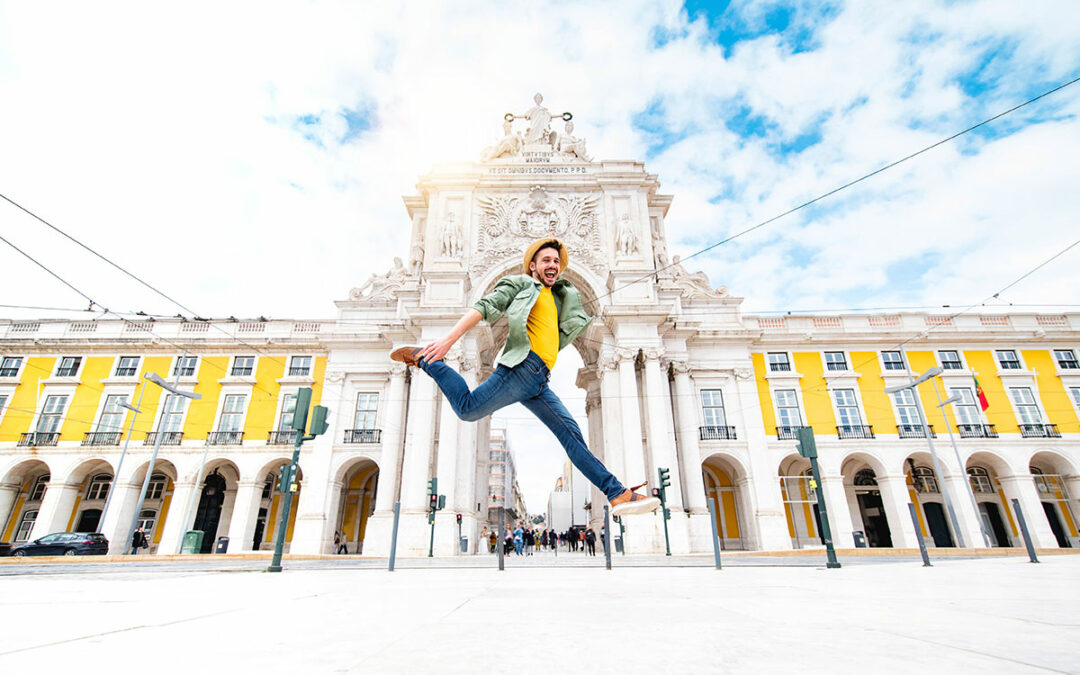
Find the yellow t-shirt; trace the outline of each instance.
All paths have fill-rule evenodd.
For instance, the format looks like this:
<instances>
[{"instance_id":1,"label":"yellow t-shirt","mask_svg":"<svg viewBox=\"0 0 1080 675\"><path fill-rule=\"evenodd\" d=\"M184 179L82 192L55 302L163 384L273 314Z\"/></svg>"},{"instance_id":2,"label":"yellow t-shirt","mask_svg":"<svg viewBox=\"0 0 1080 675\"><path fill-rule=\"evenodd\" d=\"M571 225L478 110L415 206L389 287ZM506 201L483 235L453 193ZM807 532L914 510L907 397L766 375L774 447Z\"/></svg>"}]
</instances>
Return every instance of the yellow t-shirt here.
<instances>
[{"instance_id":1,"label":"yellow t-shirt","mask_svg":"<svg viewBox=\"0 0 1080 675\"><path fill-rule=\"evenodd\" d=\"M549 370L553 369L557 356L559 344L558 317L556 305L550 288L544 287L541 291L529 315L526 326L531 350L541 357Z\"/></svg>"}]
</instances>

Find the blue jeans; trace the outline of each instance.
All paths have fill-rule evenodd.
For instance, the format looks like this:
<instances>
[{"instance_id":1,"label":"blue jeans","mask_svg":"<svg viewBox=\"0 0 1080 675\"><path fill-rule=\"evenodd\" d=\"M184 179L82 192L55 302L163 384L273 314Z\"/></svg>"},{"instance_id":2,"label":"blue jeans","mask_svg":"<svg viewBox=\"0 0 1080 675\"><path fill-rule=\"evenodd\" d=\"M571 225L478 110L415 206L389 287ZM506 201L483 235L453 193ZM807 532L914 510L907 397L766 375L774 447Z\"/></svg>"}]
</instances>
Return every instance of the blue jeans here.
<instances>
[{"instance_id":1,"label":"blue jeans","mask_svg":"<svg viewBox=\"0 0 1080 675\"><path fill-rule=\"evenodd\" d=\"M508 405L520 402L543 422L560 442L574 466L611 501L626 489L588 449L579 426L558 397L548 386L550 374L542 359L534 352L530 352L524 361L511 369L499 364L494 373L473 391L458 373L441 361L430 363L422 360L418 366L434 379L458 417L466 421L477 421Z\"/></svg>"}]
</instances>

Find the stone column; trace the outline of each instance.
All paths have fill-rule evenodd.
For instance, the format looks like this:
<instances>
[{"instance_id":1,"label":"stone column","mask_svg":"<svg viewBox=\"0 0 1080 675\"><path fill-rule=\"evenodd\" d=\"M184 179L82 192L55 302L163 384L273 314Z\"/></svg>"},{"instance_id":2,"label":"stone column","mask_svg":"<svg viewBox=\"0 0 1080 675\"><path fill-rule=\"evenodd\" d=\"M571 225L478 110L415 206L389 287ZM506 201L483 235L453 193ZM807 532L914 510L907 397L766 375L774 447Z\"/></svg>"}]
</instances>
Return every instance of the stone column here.
<instances>
[{"instance_id":1,"label":"stone column","mask_svg":"<svg viewBox=\"0 0 1080 675\"><path fill-rule=\"evenodd\" d=\"M462 515L461 534L469 538L469 551L475 553L479 529L479 520L482 516L476 510L477 497L476 492L476 470L479 449L478 434L479 425L474 423L464 423L457 419L458 439L456 458L456 472L455 501L447 513L451 514L458 513ZM471 390L477 387L478 357L474 352L462 358L460 364L460 372Z\"/></svg>"},{"instance_id":2,"label":"stone column","mask_svg":"<svg viewBox=\"0 0 1080 675\"><path fill-rule=\"evenodd\" d=\"M833 474L827 474L823 471L821 477L822 484L817 488L823 492L833 544L837 548L854 548L853 533L854 529L843 476L839 473Z\"/></svg>"},{"instance_id":3,"label":"stone column","mask_svg":"<svg viewBox=\"0 0 1080 675\"><path fill-rule=\"evenodd\" d=\"M603 463L621 481L625 482L626 474L621 429L621 403L619 399L618 360L609 358L601 358L597 365L597 374L600 384L600 417L602 428L609 431L600 435L603 445Z\"/></svg>"},{"instance_id":4,"label":"stone column","mask_svg":"<svg viewBox=\"0 0 1080 675\"><path fill-rule=\"evenodd\" d=\"M456 515L459 511L457 485L457 456L460 450L458 445L461 422L449 403L441 394L437 393L439 404L438 452L435 461L435 471L434 476L438 478L438 494L446 496L446 509L437 513L435 527L435 554L440 555L456 555L459 550L458 545ZM448 366L461 373L460 353L447 354L446 362Z\"/></svg>"},{"instance_id":5,"label":"stone column","mask_svg":"<svg viewBox=\"0 0 1080 675\"><path fill-rule=\"evenodd\" d=\"M1043 509L1040 497L1032 476L1028 473L1006 476L998 476L999 480L1005 492L1009 510L1014 511L1012 499L1018 499L1033 543L1037 548L1060 548L1050 527ZM1019 531L1019 522L1017 521L1018 534L1016 538L1018 545L1022 545L1023 540L1022 535Z\"/></svg>"},{"instance_id":6,"label":"stone column","mask_svg":"<svg viewBox=\"0 0 1080 675\"><path fill-rule=\"evenodd\" d=\"M635 367L636 350L620 349L618 353L619 385L618 395L621 406L621 422L623 446L624 475L618 477L628 487L648 481L647 469L641 441L642 436L639 397Z\"/></svg>"},{"instance_id":7,"label":"stone column","mask_svg":"<svg viewBox=\"0 0 1080 675\"><path fill-rule=\"evenodd\" d=\"M674 443L674 431L670 409L670 394L666 379L661 371L659 350L650 349L645 351L644 377L648 440L651 461L654 475L658 467L668 468L671 485L666 489L666 503L673 516L668 523L669 536L672 553L690 553L689 534L682 499L683 488ZM651 485L657 486L657 474L649 477Z\"/></svg>"},{"instance_id":8,"label":"stone column","mask_svg":"<svg viewBox=\"0 0 1080 675\"><path fill-rule=\"evenodd\" d=\"M256 477L256 480L242 480L238 482L229 528L230 541L228 549L229 554L247 552L252 551L252 543L264 482Z\"/></svg>"},{"instance_id":9,"label":"stone column","mask_svg":"<svg viewBox=\"0 0 1080 675\"><path fill-rule=\"evenodd\" d=\"M907 482L907 478L904 474L886 475L878 474L877 479L878 485L894 548L918 548L918 537L911 519L908 505L910 501Z\"/></svg>"},{"instance_id":10,"label":"stone column","mask_svg":"<svg viewBox=\"0 0 1080 675\"><path fill-rule=\"evenodd\" d=\"M427 482L430 476L434 429L435 397L441 395L433 379L419 371L413 378L410 394L405 452L402 468L401 489L401 517L398 540L398 555L426 555L428 547L427 499Z\"/></svg>"},{"instance_id":11,"label":"stone column","mask_svg":"<svg viewBox=\"0 0 1080 675\"><path fill-rule=\"evenodd\" d=\"M401 445L405 430L405 378L407 366L396 362L391 368L389 391L384 417L385 421L381 441L378 484L378 492L376 500L376 514L392 512L393 505L396 500L398 489L398 468L401 457ZM417 377L428 378L424 374L418 372Z\"/></svg>"},{"instance_id":12,"label":"stone column","mask_svg":"<svg viewBox=\"0 0 1080 675\"><path fill-rule=\"evenodd\" d=\"M165 555L177 554L184 533L188 530L191 523L185 519L188 514L188 506L193 499L198 500L201 489L201 477L195 476L192 471L192 476L185 480L178 477L174 482L173 495L157 553ZM198 505L196 500L191 511L191 517L193 518ZM183 476L183 472L178 471L179 476ZM197 480L190 480L193 476Z\"/></svg>"},{"instance_id":13,"label":"stone column","mask_svg":"<svg viewBox=\"0 0 1080 675\"><path fill-rule=\"evenodd\" d=\"M708 513L702 470L699 443L699 428L696 403L697 401L689 373L689 367L686 361L673 361L674 380L679 433L678 438L678 451L681 468L686 507L693 513Z\"/></svg>"},{"instance_id":14,"label":"stone column","mask_svg":"<svg viewBox=\"0 0 1080 675\"><path fill-rule=\"evenodd\" d=\"M961 474L954 471L952 467L946 467L951 472L944 480L944 486L953 502L966 547L971 548L987 548L980 525L980 516L974 509L965 482L968 478L966 473Z\"/></svg>"},{"instance_id":15,"label":"stone column","mask_svg":"<svg viewBox=\"0 0 1080 675\"><path fill-rule=\"evenodd\" d=\"M109 553L114 554L121 554L130 551L130 543L128 536L141 488L142 480L135 480L133 476L129 482L119 483L115 481L110 488L114 493L99 531L110 541ZM158 523L162 516L159 512L158 517Z\"/></svg>"},{"instance_id":16,"label":"stone column","mask_svg":"<svg viewBox=\"0 0 1080 675\"><path fill-rule=\"evenodd\" d=\"M782 495L773 454L769 452L764 423L757 397L756 384L753 371L749 368L737 368L733 374L738 408L740 412L741 426L737 433L744 434L746 439L751 492L754 509L751 513L757 528L757 543L763 550L790 550L793 546L787 525Z\"/></svg>"},{"instance_id":17,"label":"stone column","mask_svg":"<svg viewBox=\"0 0 1080 675\"><path fill-rule=\"evenodd\" d=\"M38 516L29 534L28 542L50 533L61 532L66 532L76 500L82 487L82 482L70 483L50 480L38 511Z\"/></svg>"}]
</instances>

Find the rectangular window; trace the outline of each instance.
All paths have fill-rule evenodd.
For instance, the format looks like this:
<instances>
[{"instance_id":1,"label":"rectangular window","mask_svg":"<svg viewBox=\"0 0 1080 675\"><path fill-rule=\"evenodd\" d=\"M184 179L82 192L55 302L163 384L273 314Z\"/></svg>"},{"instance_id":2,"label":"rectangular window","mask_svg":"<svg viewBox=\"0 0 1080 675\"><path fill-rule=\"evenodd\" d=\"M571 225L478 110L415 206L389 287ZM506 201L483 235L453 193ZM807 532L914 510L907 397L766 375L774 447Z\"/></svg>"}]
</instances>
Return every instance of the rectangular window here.
<instances>
[{"instance_id":1,"label":"rectangular window","mask_svg":"<svg viewBox=\"0 0 1080 675\"><path fill-rule=\"evenodd\" d=\"M289 374L291 376L301 376L305 377L311 375L312 357L308 356L293 356L290 361Z\"/></svg>"},{"instance_id":2,"label":"rectangular window","mask_svg":"<svg viewBox=\"0 0 1080 675\"><path fill-rule=\"evenodd\" d=\"M135 356L123 356L118 359L115 375L117 377L131 377L136 376L139 363L139 357Z\"/></svg>"},{"instance_id":3,"label":"rectangular window","mask_svg":"<svg viewBox=\"0 0 1080 675\"><path fill-rule=\"evenodd\" d=\"M847 370L847 364L844 352L825 352L825 359L827 370L834 371L843 371Z\"/></svg>"},{"instance_id":4,"label":"rectangular window","mask_svg":"<svg viewBox=\"0 0 1080 675\"><path fill-rule=\"evenodd\" d=\"M172 394L167 394L162 415L159 425L159 432L181 432L182 421L186 398L184 397Z\"/></svg>"},{"instance_id":5,"label":"rectangular window","mask_svg":"<svg viewBox=\"0 0 1080 675\"><path fill-rule=\"evenodd\" d=\"M82 357L62 357L60 364L56 372L56 377L73 377L77 375Z\"/></svg>"},{"instance_id":6,"label":"rectangular window","mask_svg":"<svg viewBox=\"0 0 1080 675\"><path fill-rule=\"evenodd\" d=\"M120 431L123 424L125 409L120 405L127 402L126 396L120 395L109 395L107 397L98 422L96 431L101 432L113 432Z\"/></svg>"},{"instance_id":7,"label":"rectangular window","mask_svg":"<svg viewBox=\"0 0 1080 675\"><path fill-rule=\"evenodd\" d=\"M1080 408L1080 387L1071 387L1070 390L1070 394L1073 401L1074 405ZM4 401L0 400L0 409L2 409Z\"/></svg>"},{"instance_id":8,"label":"rectangular window","mask_svg":"<svg viewBox=\"0 0 1080 675\"><path fill-rule=\"evenodd\" d=\"M768 353L767 355L770 372L784 372L791 371L791 367L788 354L786 353Z\"/></svg>"},{"instance_id":9,"label":"rectangular window","mask_svg":"<svg viewBox=\"0 0 1080 675\"><path fill-rule=\"evenodd\" d=\"M726 417L723 403L722 390L701 390L704 425L718 427L726 426Z\"/></svg>"},{"instance_id":10,"label":"rectangular window","mask_svg":"<svg viewBox=\"0 0 1080 675\"><path fill-rule=\"evenodd\" d=\"M0 377L17 377L22 361L22 357L4 357L0 363Z\"/></svg>"},{"instance_id":11,"label":"rectangular window","mask_svg":"<svg viewBox=\"0 0 1080 675\"><path fill-rule=\"evenodd\" d=\"M860 426L862 423L854 390L852 389L838 389L833 391L838 415L838 424L842 427L849 427Z\"/></svg>"},{"instance_id":12,"label":"rectangular window","mask_svg":"<svg viewBox=\"0 0 1080 675\"><path fill-rule=\"evenodd\" d=\"M7 395L0 395L0 420L2 420L4 411L7 405L8 397Z\"/></svg>"},{"instance_id":13,"label":"rectangular window","mask_svg":"<svg viewBox=\"0 0 1080 675\"><path fill-rule=\"evenodd\" d=\"M963 425L978 425L982 423L979 414L979 407L972 388L955 388L950 390L951 395L959 396L959 401L953 404L953 409L956 416L957 423Z\"/></svg>"},{"instance_id":14,"label":"rectangular window","mask_svg":"<svg viewBox=\"0 0 1080 675\"><path fill-rule=\"evenodd\" d=\"M191 356L187 357L178 357L175 363L173 371L174 376L178 374L182 377L191 377L195 375L198 357Z\"/></svg>"},{"instance_id":15,"label":"rectangular window","mask_svg":"<svg viewBox=\"0 0 1080 675\"><path fill-rule=\"evenodd\" d=\"M883 351L881 354L884 367L885 370L898 370L902 371L906 369L904 362L902 353L898 351Z\"/></svg>"},{"instance_id":16,"label":"rectangular window","mask_svg":"<svg viewBox=\"0 0 1080 675\"><path fill-rule=\"evenodd\" d=\"M292 393L285 394L281 414L279 420L278 431L286 431L291 429L297 400L297 394Z\"/></svg>"},{"instance_id":17,"label":"rectangular window","mask_svg":"<svg viewBox=\"0 0 1080 675\"><path fill-rule=\"evenodd\" d=\"M802 423L801 414L796 393L793 389L791 390L778 390L773 393L776 401L778 420L778 426L786 428L802 427Z\"/></svg>"},{"instance_id":18,"label":"rectangular window","mask_svg":"<svg viewBox=\"0 0 1080 675\"><path fill-rule=\"evenodd\" d=\"M898 421L898 425L903 425L909 427L921 427L921 423L917 412L914 392L910 389L905 389L895 392L893 395L894 403L896 407Z\"/></svg>"},{"instance_id":19,"label":"rectangular window","mask_svg":"<svg viewBox=\"0 0 1080 675\"><path fill-rule=\"evenodd\" d=\"M375 429L378 398L378 393L359 393L357 399L357 403L353 429Z\"/></svg>"},{"instance_id":20,"label":"rectangular window","mask_svg":"<svg viewBox=\"0 0 1080 675\"><path fill-rule=\"evenodd\" d=\"M1021 424L1033 424L1038 425L1043 423L1042 417L1034 397L1030 388L1024 387L1010 389L1010 395L1020 418Z\"/></svg>"},{"instance_id":21,"label":"rectangular window","mask_svg":"<svg viewBox=\"0 0 1080 675\"><path fill-rule=\"evenodd\" d=\"M1064 350L1054 350L1055 359L1061 369L1080 369L1080 363L1077 359L1076 353L1070 349Z\"/></svg>"},{"instance_id":22,"label":"rectangular window","mask_svg":"<svg viewBox=\"0 0 1080 675\"><path fill-rule=\"evenodd\" d=\"M962 370L962 363L958 351L954 350L939 351L941 367L946 370Z\"/></svg>"},{"instance_id":23,"label":"rectangular window","mask_svg":"<svg viewBox=\"0 0 1080 675\"><path fill-rule=\"evenodd\" d=\"M230 374L232 376L251 376L254 370L255 356L235 356Z\"/></svg>"},{"instance_id":24,"label":"rectangular window","mask_svg":"<svg viewBox=\"0 0 1080 675\"><path fill-rule=\"evenodd\" d=\"M29 510L24 513L14 537L14 542L20 543L27 541L30 531L35 523L38 512L37 510Z\"/></svg>"},{"instance_id":25,"label":"rectangular window","mask_svg":"<svg viewBox=\"0 0 1080 675\"><path fill-rule=\"evenodd\" d=\"M243 416L246 399L246 395L238 394L226 395L224 401L218 427L218 431L227 432L237 432L242 430L243 426Z\"/></svg>"},{"instance_id":26,"label":"rectangular window","mask_svg":"<svg viewBox=\"0 0 1080 675\"><path fill-rule=\"evenodd\" d=\"M39 433L55 433L59 431L62 419L62 415L68 399L67 395L51 395L47 397L39 418L36 430Z\"/></svg>"},{"instance_id":27,"label":"rectangular window","mask_svg":"<svg viewBox=\"0 0 1080 675\"><path fill-rule=\"evenodd\" d=\"M996 352L1000 368L1004 370L1013 369L1021 369L1021 365L1019 359L1015 350L999 350Z\"/></svg>"},{"instance_id":28,"label":"rectangular window","mask_svg":"<svg viewBox=\"0 0 1080 675\"><path fill-rule=\"evenodd\" d=\"M489 461L494 462L504 462L504 452L500 450L496 451L489 451Z\"/></svg>"}]
</instances>

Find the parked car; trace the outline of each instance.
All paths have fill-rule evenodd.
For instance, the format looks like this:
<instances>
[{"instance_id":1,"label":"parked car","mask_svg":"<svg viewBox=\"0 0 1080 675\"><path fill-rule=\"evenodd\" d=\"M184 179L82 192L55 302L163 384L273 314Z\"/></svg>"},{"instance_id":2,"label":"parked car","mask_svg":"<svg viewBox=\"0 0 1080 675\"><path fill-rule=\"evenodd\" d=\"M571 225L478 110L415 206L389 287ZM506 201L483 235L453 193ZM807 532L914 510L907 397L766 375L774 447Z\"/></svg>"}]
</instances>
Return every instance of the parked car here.
<instances>
[{"instance_id":1,"label":"parked car","mask_svg":"<svg viewBox=\"0 0 1080 675\"><path fill-rule=\"evenodd\" d=\"M99 533L53 533L27 543L13 546L9 555L18 557L25 556L53 556L64 555L68 556L104 554L108 553L109 543L105 536Z\"/></svg>"},{"instance_id":2,"label":"parked car","mask_svg":"<svg viewBox=\"0 0 1080 675\"><path fill-rule=\"evenodd\" d=\"M6 556L10 555L11 544L4 542L0 542L0 557Z\"/></svg>"}]
</instances>

